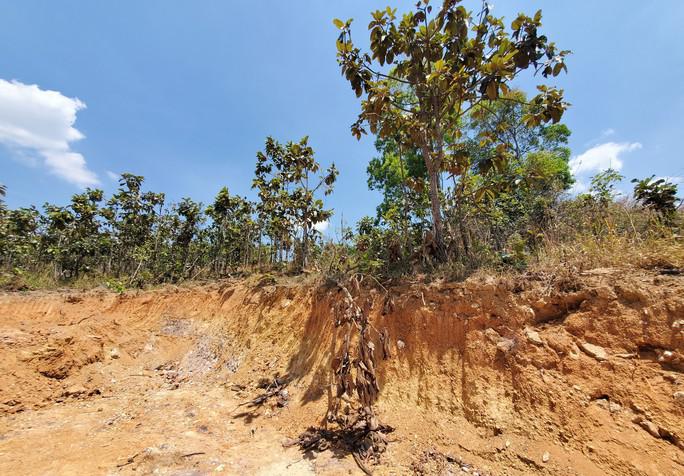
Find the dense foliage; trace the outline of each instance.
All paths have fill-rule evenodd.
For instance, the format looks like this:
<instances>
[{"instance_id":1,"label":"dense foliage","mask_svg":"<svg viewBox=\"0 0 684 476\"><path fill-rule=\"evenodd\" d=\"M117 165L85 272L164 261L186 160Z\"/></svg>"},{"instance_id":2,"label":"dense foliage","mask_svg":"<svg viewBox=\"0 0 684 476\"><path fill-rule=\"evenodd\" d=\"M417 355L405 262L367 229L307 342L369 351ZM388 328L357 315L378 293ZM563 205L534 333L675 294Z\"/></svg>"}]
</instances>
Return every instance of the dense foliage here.
<instances>
[{"instance_id":1,"label":"dense foliage","mask_svg":"<svg viewBox=\"0 0 684 476\"><path fill-rule=\"evenodd\" d=\"M164 194L144 190L144 177L127 173L121 174L118 190L107 200L102 190L89 189L73 196L69 205L59 206L47 203L39 210L34 207L7 210L0 200L0 268L5 272L4 282L18 282L24 275L48 274L52 282L71 282L85 278L104 281L116 289L153 283L175 282L202 277L223 277L240 272L261 269L301 271L307 266L310 250L321 238L315 226L329 218L333 211L324 208L322 196L332 193L338 171L332 164L320 178L315 176L320 167L306 138L297 143L280 144L269 137L264 152L258 152L254 183L258 193L257 203L230 193L227 187L222 188L208 207L184 197L179 203L167 203ZM0 197L5 197L4 185L0 190Z\"/></svg>"},{"instance_id":2,"label":"dense foliage","mask_svg":"<svg viewBox=\"0 0 684 476\"><path fill-rule=\"evenodd\" d=\"M617 195L617 185L624 177L612 168L594 176L589 192L572 198L568 192L574 181L570 168L569 129L560 121L567 106L561 90L541 84L532 99L510 84L525 69L551 78L566 70L565 55L541 31L541 14L516 16L508 29L503 19L493 16L485 2L477 13L466 10L458 0L446 0L434 11L428 0L423 0L400 18L392 8L374 12L369 26L370 52L365 54L351 42L351 21L333 20L340 31L336 52L343 75L361 101L361 112L352 127L353 135L375 133L377 154L367 165L368 187L383 194L375 216L362 218L353 228L342 227L340 239L324 241L317 228L334 214L322 200L332 192L338 173L334 164L322 171L306 138L282 144L268 136L263 151L258 152L252 186L257 200L231 194L225 186L207 207L188 198L168 204L165 194L144 190L144 177L122 173L117 191L107 199L102 190L88 189L73 196L69 204L8 209L3 201L8 189L0 184L0 283L18 286L84 281L103 282L116 289L200 278L218 278L251 271L318 272L328 275L361 273L373 275L377 280L426 272L458 279L481 267L524 269L533 257L585 242L603 254L610 243L644 243L651 235L676 240L682 222L676 185L654 177L634 181L634 201Z\"/></svg>"},{"instance_id":3,"label":"dense foliage","mask_svg":"<svg viewBox=\"0 0 684 476\"><path fill-rule=\"evenodd\" d=\"M414 11L398 17L394 8L374 11L369 25L370 53L362 52L352 41L351 21L333 20L341 32L337 41L338 60L343 74L359 98L365 94L358 119L352 126L352 133L358 137L366 133L366 127L381 138L394 138L420 151L426 169L432 226L431 241L435 256L442 262L449 256L445 241L442 175L447 169L465 184L469 179L461 175L472 166L472 156L464 151L463 123L468 113L499 99L516 102L519 98L511 94L509 85L522 71L530 69L544 77L556 76L567 67L563 60L570 51L560 50L541 31L541 10L532 17L520 14L507 29L503 20L492 15L488 4L484 1L479 12L468 11L459 0L446 0L434 11L428 0L417 2ZM530 101L522 119L530 126L559 121L567 105L563 100L562 90L540 84L539 94ZM493 145L496 153L488 159L496 166L502 167L509 157L512 144L488 130L481 130L477 140ZM458 202L465 199L470 187L456 185L451 191L452 198Z\"/></svg>"}]
</instances>

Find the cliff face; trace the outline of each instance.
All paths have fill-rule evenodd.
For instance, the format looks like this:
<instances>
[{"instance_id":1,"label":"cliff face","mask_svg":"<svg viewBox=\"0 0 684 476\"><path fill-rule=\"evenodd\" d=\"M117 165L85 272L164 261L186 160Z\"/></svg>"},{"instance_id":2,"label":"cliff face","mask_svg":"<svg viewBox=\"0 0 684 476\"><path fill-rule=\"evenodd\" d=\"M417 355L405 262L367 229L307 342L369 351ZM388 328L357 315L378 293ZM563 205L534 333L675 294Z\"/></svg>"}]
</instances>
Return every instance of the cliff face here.
<instances>
[{"instance_id":1,"label":"cliff face","mask_svg":"<svg viewBox=\"0 0 684 476\"><path fill-rule=\"evenodd\" d=\"M104 474L108 472L197 470L278 474L306 473L337 474L357 470L348 456L328 454L305 460L294 448L282 449L281 441L321 422L327 408L331 360L341 343L331 311L339 297L335 290L298 284L260 286L237 282L198 287L172 288L119 295L104 292L7 294L0 297L0 472L38 474L71 468L70 474ZM465 468L485 474L682 474L684 464L684 277L601 269L585 273L568 283L540 275L517 280L470 280L463 283L367 290L360 299L376 329L388 329L392 359L379 362L380 396L377 410L382 421L397 428L377 472L440 474ZM280 378L289 381L285 398L256 407L242 405L258 394L260 383Z\"/></svg>"}]
</instances>

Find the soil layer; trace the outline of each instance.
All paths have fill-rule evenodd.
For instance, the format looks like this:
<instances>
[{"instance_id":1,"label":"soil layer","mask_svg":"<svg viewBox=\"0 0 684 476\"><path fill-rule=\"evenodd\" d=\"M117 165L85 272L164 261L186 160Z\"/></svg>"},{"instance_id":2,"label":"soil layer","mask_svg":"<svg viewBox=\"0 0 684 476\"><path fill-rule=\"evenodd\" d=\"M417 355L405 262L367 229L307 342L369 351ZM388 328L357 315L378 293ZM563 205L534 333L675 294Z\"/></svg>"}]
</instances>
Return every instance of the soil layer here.
<instances>
[{"instance_id":1,"label":"soil layer","mask_svg":"<svg viewBox=\"0 0 684 476\"><path fill-rule=\"evenodd\" d=\"M316 287L299 283L259 284L228 282L219 284L116 294L102 291L0 294L0 474L176 474L358 474L359 470L350 454L340 447L317 453L304 453L283 444L323 421L329 399L331 358L341 342L330 310L340 297L334 287ZM379 362L380 395L377 412L382 422L396 428L374 474L434 474L675 475L684 473L684 277L648 271L597 269L565 281L546 276L528 276L516 280L473 279L457 284L413 285L366 291L361 299L375 328L389 331L392 359ZM284 388L259 406L247 403L276 386Z\"/></svg>"}]
</instances>

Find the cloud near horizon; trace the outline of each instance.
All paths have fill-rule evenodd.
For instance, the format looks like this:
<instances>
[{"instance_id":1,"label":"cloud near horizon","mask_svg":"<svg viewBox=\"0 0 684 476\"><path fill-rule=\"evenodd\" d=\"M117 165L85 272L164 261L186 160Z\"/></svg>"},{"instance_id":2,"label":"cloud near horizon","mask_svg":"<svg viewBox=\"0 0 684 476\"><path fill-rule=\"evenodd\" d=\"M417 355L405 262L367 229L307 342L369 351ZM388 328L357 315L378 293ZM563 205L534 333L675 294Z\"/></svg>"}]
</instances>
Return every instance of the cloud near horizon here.
<instances>
[{"instance_id":1,"label":"cloud near horizon","mask_svg":"<svg viewBox=\"0 0 684 476\"><path fill-rule=\"evenodd\" d=\"M599 172L611 168L618 171L621 170L624 164L620 156L624 153L634 151L642 148L642 144L637 142L631 143L624 143L606 142L592 147L581 154L571 158L569 165L572 173L576 175L588 172Z\"/></svg>"},{"instance_id":2,"label":"cloud near horizon","mask_svg":"<svg viewBox=\"0 0 684 476\"><path fill-rule=\"evenodd\" d=\"M15 80L9 81L0 78L0 144L5 145L17 159L29 165L37 165L36 155L42 159L43 164L50 173L82 188L99 185L100 181L95 173L89 169L83 155L71 150L70 143L83 139L84 135L74 127L78 111L86 108L86 104L76 98L69 98L57 91L39 89L38 85L27 85Z\"/></svg>"}]
</instances>

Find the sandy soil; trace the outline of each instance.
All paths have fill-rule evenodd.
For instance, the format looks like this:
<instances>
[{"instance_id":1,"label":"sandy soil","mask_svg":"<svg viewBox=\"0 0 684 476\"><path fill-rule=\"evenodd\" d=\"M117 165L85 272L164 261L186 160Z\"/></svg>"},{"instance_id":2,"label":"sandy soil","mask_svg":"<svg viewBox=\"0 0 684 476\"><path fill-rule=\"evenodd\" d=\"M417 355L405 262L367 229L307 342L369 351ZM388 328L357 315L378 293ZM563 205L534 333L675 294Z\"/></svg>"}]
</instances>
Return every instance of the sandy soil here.
<instances>
[{"instance_id":1,"label":"sandy soil","mask_svg":"<svg viewBox=\"0 0 684 476\"><path fill-rule=\"evenodd\" d=\"M322 420L327 404L331 356L339 341L329 310L338 298L333 290L299 284L257 285L233 282L198 287L174 288L119 295L106 292L5 294L0 297L0 474L361 474L350 455L342 448L306 454L282 444ZM389 329L394 357L380 366L381 395L378 405L380 420L396 428L387 451L374 471L378 474L583 474L675 475L684 472L684 278L651 272L605 269L588 272L569 282L536 275L516 281L482 279L447 285L411 285L367 293L365 301L376 327ZM245 405L276 377L287 378L286 393L255 408Z\"/></svg>"}]
</instances>

